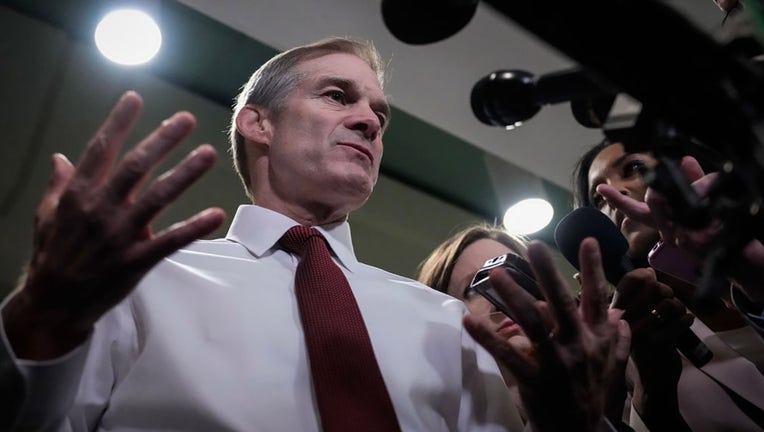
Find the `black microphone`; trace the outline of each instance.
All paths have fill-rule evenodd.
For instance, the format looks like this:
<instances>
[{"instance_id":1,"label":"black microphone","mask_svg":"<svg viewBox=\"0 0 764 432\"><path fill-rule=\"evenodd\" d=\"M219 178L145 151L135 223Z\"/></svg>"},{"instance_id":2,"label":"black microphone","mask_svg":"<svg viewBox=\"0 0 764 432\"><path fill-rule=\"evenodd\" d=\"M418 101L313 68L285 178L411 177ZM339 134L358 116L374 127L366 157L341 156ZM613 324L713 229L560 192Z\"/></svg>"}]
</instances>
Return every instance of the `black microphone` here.
<instances>
[{"instance_id":1,"label":"black microphone","mask_svg":"<svg viewBox=\"0 0 764 432\"><path fill-rule=\"evenodd\" d=\"M479 80L473 87L471 94L471 106L474 114L482 122L488 125L505 127L509 129L516 127L532 117L545 105L566 102L586 101L585 104L572 105L576 119L585 127L601 127L618 92L610 85L595 77L589 72L579 67L544 74L535 80L532 73L521 70L498 70ZM597 123L588 122L590 115L579 115L584 105L597 116L601 117Z\"/></svg>"},{"instance_id":2,"label":"black microphone","mask_svg":"<svg viewBox=\"0 0 764 432\"><path fill-rule=\"evenodd\" d=\"M635 268L626 254L628 250L628 242L614 223L605 215L597 209L590 207L583 207L575 210L564 217L556 226L554 235L556 244L563 255L576 269L580 270L578 255L580 244L586 237L593 237L598 241L606 277L609 282L616 286L625 273ZM713 354L690 328L680 334L677 341L677 349L691 362L697 367L701 367L711 360Z\"/></svg>"},{"instance_id":3,"label":"black microphone","mask_svg":"<svg viewBox=\"0 0 764 432\"><path fill-rule=\"evenodd\" d=\"M396 38L405 43L418 45L436 42L447 38L458 32L469 23L477 10L479 0L383 0L381 6L383 20L388 29Z\"/></svg>"},{"instance_id":4,"label":"black microphone","mask_svg":"<svg viewBox=\"0 0 764 432\"><path fill-rule=\"evenodd\" d=\"M634 269L633 265L627 254L629 246L628 242L613 222L604 214L595 208L591 207L582 207L573 211L561 219L554 231L555 242L563 255L575 268L580 270L579 258L579 248L582 241L587 237L594 237L599 243L606 279L611 283L616 286L625 273Z\"/></svg>"}]
</instances>

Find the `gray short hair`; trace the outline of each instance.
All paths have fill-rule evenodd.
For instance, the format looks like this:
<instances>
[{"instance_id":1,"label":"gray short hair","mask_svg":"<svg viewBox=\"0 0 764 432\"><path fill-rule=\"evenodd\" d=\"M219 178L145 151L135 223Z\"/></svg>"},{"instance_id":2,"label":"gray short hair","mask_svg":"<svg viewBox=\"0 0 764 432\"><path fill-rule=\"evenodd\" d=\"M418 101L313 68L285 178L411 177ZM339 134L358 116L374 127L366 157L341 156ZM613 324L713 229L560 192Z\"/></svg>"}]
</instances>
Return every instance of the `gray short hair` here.
<instances>
[{"instance_id":1,"label":"gray short hair","mask_svg":"<svg viewBox=\"0 0 764 432\"><path fill-rule=\"evenodd\" d=\"M273 57L253 73L236 98L229 131L231 150L234 166L245 188L247 195L251 198L249 171L244 137L237 131L236 120L239 113L246 105L251 104L278 114L283 107L286 100L302 77L294 69L303 62L335 53L345 53L354 55L365 61L377 75L381 87L384 83L384 65L379 54L371 42L360 41L345 37L332 37L285 51Z\"/></svg>"}]
</instances>

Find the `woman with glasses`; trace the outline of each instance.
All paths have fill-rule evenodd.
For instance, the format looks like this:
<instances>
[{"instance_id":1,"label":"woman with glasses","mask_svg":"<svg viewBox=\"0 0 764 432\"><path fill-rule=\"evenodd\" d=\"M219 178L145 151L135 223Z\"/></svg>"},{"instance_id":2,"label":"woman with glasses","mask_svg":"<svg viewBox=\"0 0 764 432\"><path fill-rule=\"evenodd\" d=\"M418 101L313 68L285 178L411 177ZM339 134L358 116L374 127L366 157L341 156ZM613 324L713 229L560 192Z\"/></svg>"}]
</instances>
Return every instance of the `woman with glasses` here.
<instances>
[{"instance_id":1,"label":"woman with glasses","mask_svg":"<svg viewBox=\"0 0 764 432\"><path fill-rule=\"evenodd\" d=\"M417 279L424 284L463 301L471 315L489 317L496 334L507 341L516 352L538 359L539 344L532 341L516 321L510 317L507 308L496 293L488 299L478 292L484 284L479 283L489 273L482 270L488 260L505 268L519 287L540 302L545 300L536 281L536 274L527 260L529 252L526 240L509 234L501 228L488 225L475 225L462 230L441 243L420 265ZM611 425L622 426L623 398L618 392L623 388L623 370L628 353L629 338L624 339L624 330L618 331L620 349L616 349L613 373L608 373L606 389L599 388L598 392L610 392L603 399L609 402L604 413ZM503 362L499 362L505 381L522 416L527 421L529 413L524 409L519 388L510 372L502 367ZM544 307L547 313L541 315L547 329L551 329L550 339L558 330L551 313ZM553 379L540 379L535 385L544 386L561 391L564 386L556 387L562 383ZM554 394L555 390L544 389L549 394ZM590 404L589 400L581 404ZM572 293L568 297L572 300Z\"/></svg>"},{"instance_id":2,"label":"woman with glasses","mask_svg":"<svg viewBox=\"0 0 764 432\"><path fill-rule=\"evenodd\" d=\"M505 254L511 254L520 258L527 258L526 242L523 238L512 236L502 229L488 225L477 225L460 231L442 243L420 264L417 279L424 284L461 300L465 303L470 313L490 316L497 332L507 338L514 347L523 352L528 352L532 349L530 341L519 326L510 318L496 309L496 307L469 286L474 276L487 260ZM517 391L506 370L502 370L505 380L509 385L516 402L520 407Z\"/></svg>"}]
</instances>

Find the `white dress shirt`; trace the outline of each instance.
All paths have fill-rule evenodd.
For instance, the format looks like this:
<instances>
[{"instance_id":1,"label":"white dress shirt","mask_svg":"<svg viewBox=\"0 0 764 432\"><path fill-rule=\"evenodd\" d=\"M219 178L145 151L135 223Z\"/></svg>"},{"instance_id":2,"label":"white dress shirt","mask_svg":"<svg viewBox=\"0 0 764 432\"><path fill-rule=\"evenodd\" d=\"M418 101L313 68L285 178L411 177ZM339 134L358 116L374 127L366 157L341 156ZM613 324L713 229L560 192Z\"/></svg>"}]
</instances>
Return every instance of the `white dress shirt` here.
<instances>
[{"instance_id":1,"label":"white dress shirt","mask_svg":"<svg viewBox=\"0 0 764 432\"><path fill-rule=\"evenodd\" d=\"M297 221L257 206L241 206L237 212L225 240L198 241L162 261L141 282L132 294L98 321L88 342L61 358L47 362L31 362L14 358L3 329L0 365L13 364L16 368L0 367L0 391L9 391L14 373L21 372L26 382L25 408L17 418L17 424L60 431L158 431L181 430L208 431L266 431L311 432L320 430L299 313L294 294L294 274L299 258L279 249L275 243ZM524 428L493 359L462 329L463 303L418 283L358 262L353 251L348 223L317 227L329 241L334 257L350 283L364 320L383 376L403 431L519 431Z\"/></svg>"}]
</instances>

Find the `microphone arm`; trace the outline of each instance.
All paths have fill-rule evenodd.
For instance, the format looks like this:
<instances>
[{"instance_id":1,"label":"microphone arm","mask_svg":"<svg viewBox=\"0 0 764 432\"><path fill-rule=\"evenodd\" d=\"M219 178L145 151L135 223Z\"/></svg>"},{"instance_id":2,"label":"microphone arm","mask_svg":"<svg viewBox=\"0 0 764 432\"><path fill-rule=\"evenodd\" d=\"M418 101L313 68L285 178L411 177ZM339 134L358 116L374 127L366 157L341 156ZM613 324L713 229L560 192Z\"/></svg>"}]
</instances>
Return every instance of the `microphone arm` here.
<instances>
[{"instance_id":1,"label":"microphone arm","mask_svg":"<svg viewBox=\"0 0 764 432\"><path fill-rule=\"evenodd\" d=\"M580 67L575 67L542 75L536 79L530 72L519 70L500 70L492 73L478 81L473 87L470 100L473 113L482 122L491 126L501 126L510 129L518 126L533 116L545 105L570 101L576 119L585 127L601 127L608 110L614 99L617 91L613 86Z\"/></svg>"},{"instance_id":2,"label":"microphone arm","mask_svg":"<svg viewBox=\"0 0 764 432\"><path fill-rule=\"evenodd\" d=\"M656 116L669 120L706 143L737 147L751 142L749 120L743 112L740 96L746 95L747 103L760 112L764 101L762 94L762 72L746 59L731 54L673 9L657 0L593 0L585 2L572 2L564 0L551 0L543 2L509 2L501 0L485 0L495 9L573 59L594 73L607 79L623 91L651 108Z\"/></svg>"}]
</instances>

